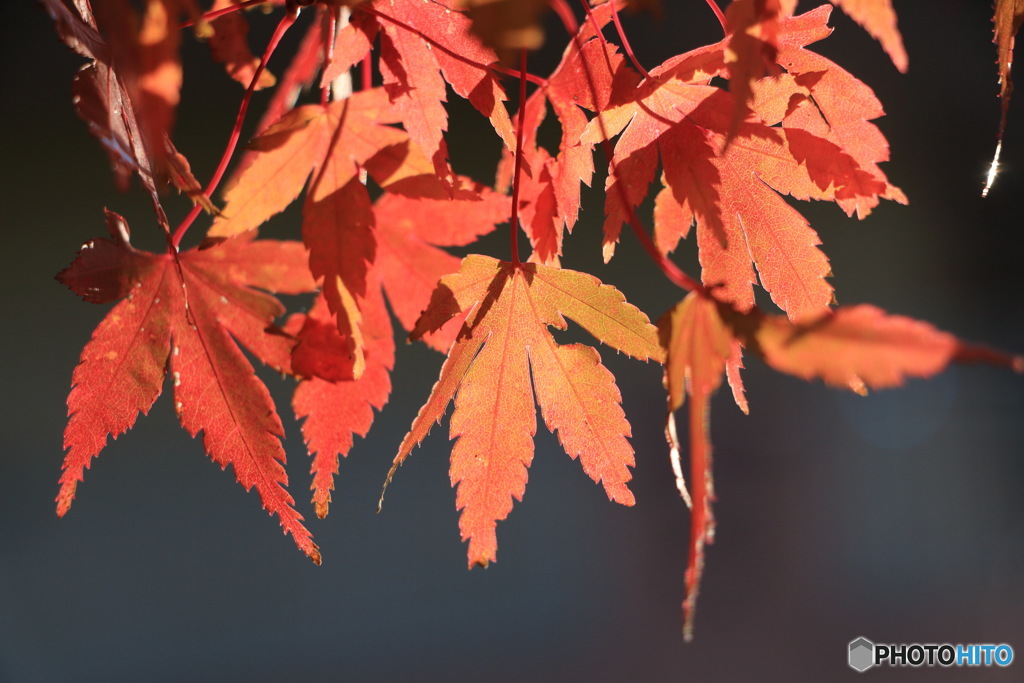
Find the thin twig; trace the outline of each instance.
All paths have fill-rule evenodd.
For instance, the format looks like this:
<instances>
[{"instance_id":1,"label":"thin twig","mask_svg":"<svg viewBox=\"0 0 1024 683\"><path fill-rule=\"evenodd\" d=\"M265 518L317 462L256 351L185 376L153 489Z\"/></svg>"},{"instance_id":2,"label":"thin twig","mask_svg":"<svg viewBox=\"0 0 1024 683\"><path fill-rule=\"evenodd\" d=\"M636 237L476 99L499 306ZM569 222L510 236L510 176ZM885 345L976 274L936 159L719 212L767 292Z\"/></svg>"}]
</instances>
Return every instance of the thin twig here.
<instances>
[{"instance_id":1,"label":"thin twig","mask_svg":"<svg viewBox=\"0 0 1024 683\"><path fill-rule=\"evenodd\" d=\"M207 198L211 197L220 182L235 151L240 138L242 126L255 88L269 60L283 36L295 21L298 14L289 12L281 20L277 26L267 46L255 71L252 79L243 97L228 143L217 168L208 184L204 190L204 194ZM184 235L202 210L201 206L197 203L175 231L172 238L173 248L178 248Z\"/></svg>"}]
</instances>

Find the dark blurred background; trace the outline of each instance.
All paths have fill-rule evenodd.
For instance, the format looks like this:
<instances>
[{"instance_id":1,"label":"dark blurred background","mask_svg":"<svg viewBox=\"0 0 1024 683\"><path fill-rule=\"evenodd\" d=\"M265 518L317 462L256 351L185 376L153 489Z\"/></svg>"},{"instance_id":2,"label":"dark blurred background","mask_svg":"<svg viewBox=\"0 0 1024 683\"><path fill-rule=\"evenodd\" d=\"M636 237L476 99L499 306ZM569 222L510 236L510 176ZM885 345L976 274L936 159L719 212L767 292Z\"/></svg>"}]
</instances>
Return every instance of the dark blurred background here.
<instances>
[{"instance_id":1,"label":"dark blurred background","mask_svg":"<svg viewBox=\"0 0 1024 683\"><path fill-rule=\"evenodd\" d=\"M80 60L57 40L43 11L33 2L5 3L0 23L3 267L3 351L0 366L0 681L287 681L832 680L855 675L846 665L846 643L861 634L877 642L1007 642L1024 658L1024 379L985 367L953 368L934 380L860 398L776 374L748 359L749 418L721 391L712 408L719 533L708 555L693 644L682 644L680 607L690 519L675 490L662 435L664 397L658 368L603 354L619 380L637 451L634 509L613 505L541 428L527 495L499 530L499 563L467 573L447 471L446 424L401 469L382 515L373 514L379 487L398 444L436 377L443 358L420 346L399 346L392 401L343 465L331 516L319 522L308 502L308 459L288 405L290 384L264 372L286 422L291 490L325 554L323 567L312 566L242 487L178 427L166 397L95 462L68 517L59 521L54 512L68 386L79 352L106 309L84 303L53 280L83 241L104 233L102 207L126 214L139 244L155 248L161 242L141 191L117 193L104 154L71 110L70 79ZM1024 352L1024 260L1019 233L1024 227L1024 101L1014 103L1004 152L1004 171L987 200L978 197L992 152L999 113L989 2L950 0L940 3L895 2L911 61L909 74L899 75L876 43L837 10L834 35L816 47L874 87L889 114L878 123L892 144L888 176L909 194L911 206L884 205L864 222L848 219L834 205L799 205L823 238L841 303L867 302L930 321L963 337ZM241 91L189 36L185 52L186 87L174 139L204 181L221 153ZM566 266L591 270L655 318L680 296L627 237L610 266L599 263L600 194L592 190L582 222L567 244ZM720 29L703 1L673 4L662 25L631 17L626 26L645 66L719 38ZM453 103L451 147L457 170L487 179L498 152L496 135L461 103ZM1006 671L931 670L936 677L1021 679L1021 660ZM268 227L269 236L298 236L298 214L293 209ZM252 44L259 51L276 19L253 14ZM172 224L188 210L183 199L167 198ZM545 74L557 57L537 56L532 70ZM504 238L485 242L482 249L504 256ZM875 669L867 675L884 680L907 672ZM683 245L680 261L693 270L692 245ZM561 46L565 35L554 26L549 37Z\"/></svg>"}]
</instances>

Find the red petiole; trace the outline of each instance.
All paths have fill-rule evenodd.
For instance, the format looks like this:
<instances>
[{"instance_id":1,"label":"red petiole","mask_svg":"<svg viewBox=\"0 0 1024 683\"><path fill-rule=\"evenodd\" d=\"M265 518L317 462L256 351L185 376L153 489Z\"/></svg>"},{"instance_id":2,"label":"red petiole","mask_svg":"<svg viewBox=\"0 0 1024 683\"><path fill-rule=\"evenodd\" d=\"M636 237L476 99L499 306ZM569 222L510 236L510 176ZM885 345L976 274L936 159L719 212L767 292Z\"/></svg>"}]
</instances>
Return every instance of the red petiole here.
<instances>
[{"instance_id":1,"label":"red petiole","mask_svg":"<svg viewBox=\"0 0 1024 683\"><path fill-rule=\"evenodd\" d=\"M615 0L611 0L610 4L612 19L619 37L622 42L624 50L634 66L646 79L651 76L644 67L638 61L634 53L630 43L622 26L620 20ZM587 8L588 17L593 15L588 5Z\"/></svg>"},{"instance_id":2,"label":"red petiole","mask_svg":"<svg viewBox=\"0 0 1024 683\"><path fill-rule=\"evenodd\" d=\"M213 176L204 190L204 195L209 198L219 184L236 149L241 133L241 129L256 85L266 67L267 63L279 44L281 39L297 18L297 14L288 12L281 20L277 26L261 58L260 62L244 95L227 145ZM182 239L194 221L202 211L202 207L197 203L177 228L172 237L172 246L177 250Z\"/></svg>"},{"instance_id":3,"label":"red petiole","mask_svg":"<svg viewBox=\"0 0 1024 683\"><path fill-rule=\"evenodd\" d=\"M448 47L432 39L413 27L375 8L360 4L359 11L364 11L406 30L418 36L424 40L462 62L476 67L483 70L490 70L517 78L521 78L522 72L507 68L497 64L483 64L469 59L463 55L453 51ZM546 85L547 80L528 73L524 75L526 80L539 85Z\"/></svg>"},{"instance_id":4,"label":"red petiole","mask_svg":"<svg viewBox=\"0 0 1024 683\"><path fill-rule=\"evenodd\" d=\"M627 213L629 225L645 250L667 278L676 285L686 290L704 292L705 288L700 282L689 276L658 250L639 219L626 193L624 181L615 160L604 119L598 114L597 119L602 135L602 148L609 161L610 172L616 181L615 185L620 195L620 199ZM568 33L572 36L576 49L582 54L582 45L579 38L579 27L574 15L565 0L550 0L551 7L559 17ZM591 93L596 97L597 90L589 62L581 59L581 65ZM603 41L603 36L586 0L579 0L585 9L598 37Z\"/></svg>"},{"instance_id":5,"label":"red petiole","mask_svg":"<svg viewBox=\"0 0 1024 683\"><path fill-rule=\"evenodd\" d=\"M726 20L723 12L715 0L705 0L714 13L722 28L723 32L728 33L726 26Z\"/></svg>"},{"instance_id":6,"label":"red petiole","mask_svg":"<svg viewBox=\"0 0 1024 683\"><path fill-rule=\"evenodd\" d=\"M521 264L518 246L518 213L523 153L523 142L525 125L527 69L527 50L523 48L520 52L519 105L518 121L516 132L516 145L512 195L512 208L510 226L512 264L517 267Z\"/></svg>"},{"instance_id":7,"label":"red petiole","mask_svg":"<svg viewBox=\"0 0 1024 683\"><path fill-rule=\"evenodd\" d=\"M183 29L188 28L202 21L211 21L219 17L242 10L255 5L262 4L267 0L244 0L246 1L231 6L207 12L194 19L187 20L178 26L179 29Z\"/></svg>"}]
</instances>

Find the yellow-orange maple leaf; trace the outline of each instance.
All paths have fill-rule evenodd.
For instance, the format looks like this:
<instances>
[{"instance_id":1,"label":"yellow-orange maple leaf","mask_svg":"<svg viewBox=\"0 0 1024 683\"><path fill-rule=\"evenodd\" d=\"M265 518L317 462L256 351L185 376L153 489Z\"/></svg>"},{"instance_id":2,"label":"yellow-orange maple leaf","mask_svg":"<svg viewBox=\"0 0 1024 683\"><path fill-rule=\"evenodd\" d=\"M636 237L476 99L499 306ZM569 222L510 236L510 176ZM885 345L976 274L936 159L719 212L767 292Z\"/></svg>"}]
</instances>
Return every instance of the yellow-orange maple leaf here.
<instances>
[{"instance_id":1,"label":"yellow-orange maple leaf","mask_svg":"<svg viewBox=\"0 0 1024 683\"><path fill-rule=\"evenodd\" d=\"M536 432L534 393L548 428L557 432L562 445L571 458L579 457L585 472L604 487L610 499L629 506L635 502L627 484L631 477L628 467L634 465L633 450L626 439L631 433L620 404L620 393L610 372L601 364L597 350L581 344L559 345L546 327L566 328L568 317L608 345L641 360L662 359L656 330L643 312L628 303L619 291L588 274L533 264L512 264L473 254L462 261L461 271L443 278L411 336L417 337L436 328L461 311L470 311L467 320L442 369L439 380L402 443L388 479L455 399L455 410L451 419L451 436L458 439L452 450L450 474L453 486L458 485L457 508L463 511L459 522L463 540L469 540L468 563L486 565L497 558L496 524L511 512L513 497L522 500Z\"/></svg>"}]
</instances>

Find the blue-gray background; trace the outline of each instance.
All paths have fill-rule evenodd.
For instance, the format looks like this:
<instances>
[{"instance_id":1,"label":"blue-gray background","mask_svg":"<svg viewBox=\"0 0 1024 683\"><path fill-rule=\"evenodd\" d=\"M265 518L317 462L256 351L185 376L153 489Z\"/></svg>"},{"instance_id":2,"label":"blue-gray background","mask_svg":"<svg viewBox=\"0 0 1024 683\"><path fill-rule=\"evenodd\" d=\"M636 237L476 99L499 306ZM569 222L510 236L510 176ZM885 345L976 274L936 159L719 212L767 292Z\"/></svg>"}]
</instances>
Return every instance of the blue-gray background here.
<instances>
[{"instance_id":1,"label":"blue-gray background","mask_svg":"<svg viewBox=\"0 0 1024 683\"><path fill-rule=\"evenodd\" d=\"M79 352L105 309L83 303L52 279L84 240L104 233L102 207L125 213L142 245L160 243L141 194L115 192L103 153L71 111L69 83L79 60L56 40L42 11L31 2L6 3L0 22L0 215L2 226L3 351L0 372L0 681L573 680L823 680L846 675L845 644L859 634L881 642L1010 642L1024 658L1024 462L1024 379L992 369L969 367L862 399L774 374L749 359L750 417L743 417L723 391L713 405L718 536L708 555L694 644L683 646L679 630L689 519L675 491L661 431L664 400L658 368L603 354L620 382L637 452L634 509L613 505L547 433L540 434L526 498L499 528L500 562L467 573L447 471L445 429L437 429L400 472L382 516L373 514L377 492L397 445L436 377L442 357L418 346L399 346L393 400L344 464L330 518L308 522L326 558L319 569L308 562L247 493L177 426L166 398L95 462L69 516L59 521L54 513L68 383ZM1024 100L1015 104L1004 154L1005 172L987 201L977 197L993 146L999 110L988 2L896 3L911 59L911 73L899 76L876 43L837 12L837 33L818 47L875 88L889 113L880 124L893 145L888 174L912 198L910 207L884 206L864 222L849 220L833 205L800 206L823 237L841 303L868 302L931 321L959 335L1024 352L1020 231L1024 223ZM175 137L201 179L210 175L230 127L240 89L188 38L185 93ZM568 243L567 266L591 269L655 318L679 296L627 238L610 267L599 264L600 198L591 191L589 212ZM718 38L719 28L704 3L693 0L656 28L644 19L627 23L645 65ZM487 125L455 105L452 145L457 170L485 176L499 148ZM288 413L289 384L265 374L285 417L292 492L308 519L308 463L297 426ZM298 235L294 210L274 224L272 235ZM274 20L254 16L253 43L260 46ZM186 211L182 199L168 198L172 222ZM483 247L502 257L504 238ZM542 74L553 62L544 56L533 70ZM680 258L692 270L691 244ZM1001 677L1019 677L1020 661ZM932 672L964 680L964 671Z\"/></svg>"}]
</instances>

